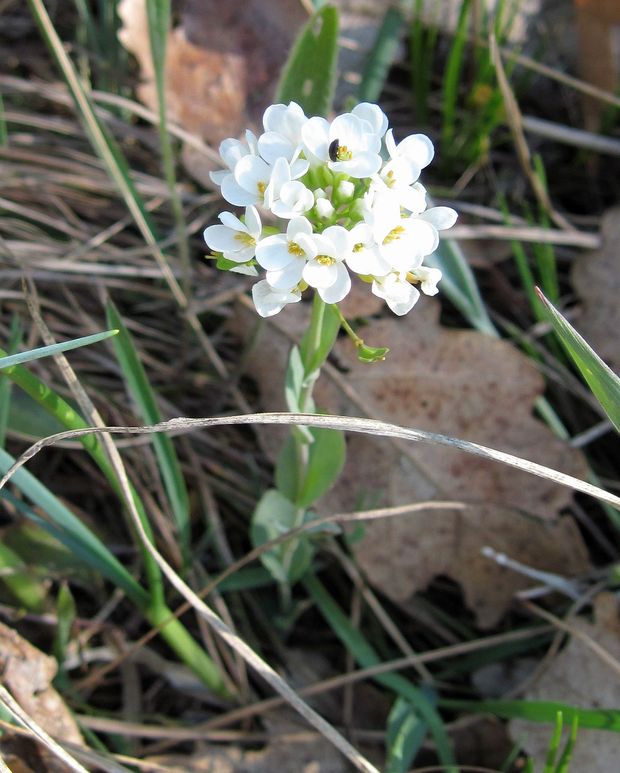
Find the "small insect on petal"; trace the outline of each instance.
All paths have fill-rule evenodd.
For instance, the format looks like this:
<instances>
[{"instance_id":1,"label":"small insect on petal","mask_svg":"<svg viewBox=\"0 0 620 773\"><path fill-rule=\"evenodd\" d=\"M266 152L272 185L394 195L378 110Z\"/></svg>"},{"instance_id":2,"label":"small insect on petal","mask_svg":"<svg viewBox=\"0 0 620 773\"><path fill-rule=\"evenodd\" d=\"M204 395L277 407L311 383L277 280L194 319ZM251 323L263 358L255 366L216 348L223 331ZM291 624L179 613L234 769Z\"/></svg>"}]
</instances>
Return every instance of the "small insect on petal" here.
<instances>
[{"instance_id":1,"label":"small insect on petal","mask_svg":"<svg viewBox=\"0 0 620 773\"><path fill-rule=\"evenodd\" d=\"M335 138L330 144L328 149L328 153L329 157L332 162L337 162L338 158L339 140Z\"/></svg>"}]
</instances>

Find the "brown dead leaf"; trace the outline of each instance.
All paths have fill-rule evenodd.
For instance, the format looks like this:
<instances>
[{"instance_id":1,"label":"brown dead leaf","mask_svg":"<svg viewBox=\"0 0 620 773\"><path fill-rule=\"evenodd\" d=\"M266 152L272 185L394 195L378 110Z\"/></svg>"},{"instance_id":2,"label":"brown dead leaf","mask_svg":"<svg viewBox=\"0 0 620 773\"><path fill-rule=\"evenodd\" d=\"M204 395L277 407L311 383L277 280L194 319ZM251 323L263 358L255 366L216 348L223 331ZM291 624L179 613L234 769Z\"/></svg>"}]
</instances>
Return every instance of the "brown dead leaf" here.
<instances>
[{"instance_id":1,"label":"brown dead leaf","mask_svg":"<svg viewBox=\"0 0 620 773\"><path fill-rule=\"evenodd\" d=\"M529 585L528 580L491 562L480 554L485 544L537 568L569 575L584 571L588 565L586 550L572 518L557 516L571 501L571 492L552 483L464 453L429 444L398 446L386 439L353 434L348 439L348 457L342 478L322 503L330 512L347 511L363 506L395 505L430 499L459 499L473 504L472 510L425 514L366 524L364 539L354 546L357 561L375 587L402 605L438 575L447 575L462 585L466 601L482 627L492 627L505 612L516 592ZM438 324L439 305L425 298L408 317L379 319L360 332L371 345L391 347L386 362L370 366L358 362L350 340L341 338L334 349L335 358L347 371L347 379L374 417L421 429L448 434L498 448L583 478L587 472L582 454L559 440L532 415L534 400L543 392L543 380L531 362L509 344L470 330L447 330ZM289 346L274 341L274 329L266 324L260 331L246 366L259 385L264 410L282 410L282 375ZM360 414L347 396L322 377L314 390L318 407L334 414ZM298 307L277 316L276 324L295 331L301 318ZM276 454L280 436L271 432L262 435L273 459Z\"/></svg>"},{"instance_id":2,"label":"brown dead leaf","mask_svg":"<svg viewBox=\"0 0 620 773\"><path fill-rule=\"evenodd\" d=\"M166 101L169 119L214 145L226 137L237 136L246 128L257 125L265 108L271 101L279 73L297 32L307 17L301 5L293 0L228 0L224 3L214 0L186 0L180 25L171 31L168 40L166 70ZM123 24L119 34L120 41L137 58L141 72L141 83L137 91L139 99L152 109L158 109L149 39L145 0L121 0L118 11Z\"/></svg>"},{"instance_id":3,"label":"brown dead leaf","mask_svg":"<svg viewBox=\"0 0 620 773\"><path fill-rule=\"evenodd\" d=\"M579 257L574 266L572 276L574 286L583 303L583 312L573 325L586 339L594 349L616 372L620 372L620 349L617 332L620 328L620 306L617 301L620 294L620 206L607 211L603 216L601 226L603 245L600 250L585 254Z\"/></svg>"},{"instance_id":4,"label":"brown dead leaf","mask_svg":"<svg viewBox=\"0 0 620 773\"><path fill-rule=\"evenodd\" d=\"M57 672L57 665L55 659L44 654L8 626L0 623L0 679L28 715L55 739L80 745L84 743L76 722L62 698L51 684ZM40 770L65 772L66 766L40 746L31 747L27 739L10 739L10 745L2 749L8 754L15 753L13 747L20 749L19 756L31 760L26 764L33 765L35 770ZM39 761L33 763L30 757Z\"/></svg>"},{"instance_id":5,"label":"brown dead leaf","mask_svg":"<svg viewBox=\"0 0 620 773\"><path fill-rule=\"evenodd\" d=\"M574 637L524 697L529 700L557 701L585 708L617 708L620 691L620 681L617 675L582 641ZM579 728L570 767L570 771L617 771L620 754L620 736L616 733L590 729ZM589 636L615 658L620 661L620 626L617 601L612 593L600 593L594 602L595 619L593 624L582 617L571 621L571 625ZM535 770L542 769L552 732L551 726L528 723L521 720L514 720L509 723L510 735L533 757Z\"/></svg>"}]
</instances>

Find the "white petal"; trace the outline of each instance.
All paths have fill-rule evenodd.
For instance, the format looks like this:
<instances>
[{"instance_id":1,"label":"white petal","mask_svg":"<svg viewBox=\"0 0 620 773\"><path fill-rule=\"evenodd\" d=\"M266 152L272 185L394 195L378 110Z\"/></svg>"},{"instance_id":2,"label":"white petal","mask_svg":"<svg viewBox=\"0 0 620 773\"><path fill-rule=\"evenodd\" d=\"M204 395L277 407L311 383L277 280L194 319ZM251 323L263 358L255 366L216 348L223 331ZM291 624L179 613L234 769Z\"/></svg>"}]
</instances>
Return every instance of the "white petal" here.
<instances>
[{"instance_id":1,"label":"white petal","mask_svg":"<svg viewBox=\"0 0 620 773\"><path fill-rule=\"evenodd\" d=\"M251 192L239 185L231 173L223 180L221 188L221 194L224 199L235 206L245 206L257 204L261 199L257 192Z\"/></svg>"},{"instance_id":2,"label":"white petal","mask_svg":"<svg viewBox=\"0 0 620 773\"><path fill-rule=\"evenodd\" d=\"M342 261L349 251L351 246L350 239L350 233L343 226L336 225L330 226L323 231L323 236L331 241L335 249L335 253L334 257Z\"/></svg>"},{"instance_id":3,"label":"white petal","mask_svg":"<svg viewBox=\"0 0 620 773\"><path fill-rule=\"evenodd\" d=\"M394 158L397 156L396 145L393 135L393 129L389 129L385 136L385 144L390 158Z\"/></svg>"},{"instance_id":4,"label":"white petal","mask_svg":"<svg viewBox=\"0 0 620 773\"><path fill-rule=\"evenodd\" d=\"M297 285L301 279L305 263L304 258L296 258L281 269L276 271L268 271L266 275L266 279L273 288L280 290L287 290Z\"/></svg>"},{"instance_id":5,"label":"white petal","mask_svg":"<svg viewBox=\"0 0 620 773\"><path fill-rule=\"evenodd\" d=\"M224 170L220 170L214 171L209 172L209 176L212 182L216 185L221 186L224 179L228 176L232 176L230 171L228 169Z\"/></svg>"},{"instance_id":6,"label":"white petal","mask_svg":"<svg viewBox=\"0 0 620 773\"><path fill-rule=\"evenodd\" d=\"M262 229L262 225L259 213L254 206L248 206L245 211L245 224L247 228L247 231L251 236L257 240L260 236Z\"/></svg>"},{"instance_id":7,"label":"white petal","mask_svg":"<svg viewBox=\"0 0 620 773\"><path fill-rule=\"evenodd\" d=\"M238 239L236 239L237 232L223 225L213 225L206 228L204 232L204 238L209 247L217 252L221 252L238 249L242 246Z\"/></svg>"},{"instance_id":8,"label":"white petal","mask_svg":"<svg viewBox=\"0 0 620 773\"><path fill-rule=\"evenodd\" d=\"M244 245L238 241L237 244L232 250L223 250L223 256L225 259L240 263L245 263L254 258L256 246L254 245Z\"/></svg>"},{"instance_id":9,"label":"white petal","mask_svg":"<svg viewBox=\"0 0 620 773\"><path fill-rule=\"evenodd\" d=\"M263 159L272 165L280 156L287 160L291 160L295 154L296 146L291 143L288 139L281 134L276 132L267 132L259 137L258 142L259 152Z\"/></svg>"},{"instance_id":10,"label":"white petal","mask_svg":"<svg viewBox=\"0 0 620 773\"><path fill-rule=\"evenodd\" d=\"M421 168L425 168L432 160L434 156L434 149L432 141L426 135L420 134L415 134L407 137L400 142L397 147L397 153L410 159Z\"/></svg>"},{"instance_id":11,"label":"white petal","mask_svg":"<svg viewBox=\"0 0 620 773\"><path fill-rule=\"evenodd\" d=\"M428 255L435 251L438 245L439 241L437 230L432 223L422 219L422 216L413 216L402 221L406 228L407 240L413 245L416 252L421 255Z\"/></svg>"},{"instance_id":12,"label":"white petal","mask_svg":"<svg viewBox=\"0 0 620 773\"><path fill-rule=\"evenodd\" d=\"M235 273L250 276L258 276L258 272L255 266L245 264L241 264L241 265L230 268L228 272Z\"/></svg>"},{"instance_id":13,"label":"white petal","mask_svg":"<svg viewBox=\"0 0 620 773\"><path fill-rule=\"evenodd\" d=\"M358 178L369 177L374 174L380 169L382 162L381 157L376 153L368 151L364 151L354 154L350 160L333 162L330 161L328 165L332 171L345 173L352 177Z\"/></svg>"},{"instance_id":14,"label":"white petal","mask_svg":"<svg viewBox=\"0 0 620 773\"><path fill-rule=\"evenodd\" d=\"M441 230L449 228L453 226L457 219L457 213L453 208L442 206L438 206L427 210L418 217L432 224L436 229Z\"/></svg>"},{"instance_id":15,"label":"white petal","mask_svg":"<svg viewBox=\"0 0 620 773\"><path fill-rule=\"evenodd\" d=\"M276 234L261 240L256 247L256 258L259 265L268 270L280 270L296 257L289 252L289 245L286 237L282 234Z\"/></svg>"},{"instance_id":16,"label":"white petal","mask_svg":"<svg viewBox=\"0 0 620 773\"><path fill-rule=\"evenodd\" d=\"M413 272L415 277L421 282L420 287L423 293L432 296L438 293L437 283L442 279L442 272L438 269L432 267L420 266Z\"/></svg>"},{"instance_id":17,"label":"white petal","mask_svg":"<svg viewBox=\"0 0 620 773\"><path fill-rule=\"evenodd\" d=\"M320 288L325 288L329 287L337 280L339 273L337 268L338 264L326 265L322 265L317 260L313 260L306 263L302 273L303 278L311 287Z\"/></svg>"},{"instance_id":18,"label":"white petal","mask_svg":"<svg viewBox=\"0 0 620 773\"><path fill-rule=\"evenodd\" d=\"M384 112L380 109L378 105L366 102L362 102L355 106L351 112L355 115L371 124L373 130L379 137L383 137L388 127L388 119Z\"/></svg>"},{"instance_id":19,"label":"white petal","mask_svg":"<svg viewBox=\"0 0 620 773\"><path fill-rule=\"evenodd\" d=\"M260 195L259 190L259 184L266 187L270 180L272 169L263 159L255 156L248 155L240 159L235 166L234 175L235 179L241 187L255 195Z\"/></svg>"},{"instance_id":20,"label":"white petal","mask_svg":"<svg viewBox=\"0 0 620 773\"><path fill-rule=\"evenodd\" d=\"M340 263L336 265L337 271L337 277L333 284L326 288L318 288L319 295L325 303L338 303L349 293L351 286L351 280L348 272L344 264Z\"/></svg>"},{"instance_id":21,"label":"white petal","mask_svg":"<svg viewBox=\"0 0 620 773\"><path fill-rule=\"evenodd\" d=\"M376 247L364 248L356 252L354 251L350 253L346 261L350 269L359 274L373 276L384 276L390 271L391 267L390 263L384 259Z\"/></svg>"},{"instance_id":22,"label":"white petal","mask_svg":"<svg viewBox=\"0 0 620 773\"><path fill-rule=\"evenodd\" d=\"M230 212L224 210L218 217L223 225L230 229L234 231L238 231L247 232L246 228L242 222L237 216Z\"/></svg>"},{"instance_id":23,"label":"white petal","mask_svg":"<svg viewBox=\"0 0 620 773\"><path fill-rule=\"evenodd\" d=\"M421 214L426 208L426 189L419 183L417 183L405 189L399 189L398 194L402 206L406 209L414 214Z\"/></svg>"},{"instance_id":24,"label":"white petal","mask_svg":"<svg viewBox=\"0 0 620 773\"><path fill-rule=\"evenodd\" d=\"M295 241L299 234L306 234L310 236L312 235L312 226L308 220L308 219L302 216L299 216L291 219L288 225L286 234L289 241Z\"/></svg>"},{"instance_id":25,"label":"white petal","mask_svg":"<svg viewBox=\"0 0 620 773\"><path fill-rule=\"evenodd\" d=\"M261 280L252 287L252 295L258 314L263 317L269 317L279 313L284 306L290 303L298 302L301 298L300 291L283 292L274 290L270 286L266 280Z\"/></svg>"},{"instance_id":26,"label":"white petal","mask_svg":"<svg viewBox=\"0 0 620 773\"><path fill-rule=\"evenodd\" d=\"M330 124L323 118L315 116L309 119L303 126L301 131L303 144L311 156L315 161L324 162L328 160L329 135Z\"/></svg>"}]
</instances>

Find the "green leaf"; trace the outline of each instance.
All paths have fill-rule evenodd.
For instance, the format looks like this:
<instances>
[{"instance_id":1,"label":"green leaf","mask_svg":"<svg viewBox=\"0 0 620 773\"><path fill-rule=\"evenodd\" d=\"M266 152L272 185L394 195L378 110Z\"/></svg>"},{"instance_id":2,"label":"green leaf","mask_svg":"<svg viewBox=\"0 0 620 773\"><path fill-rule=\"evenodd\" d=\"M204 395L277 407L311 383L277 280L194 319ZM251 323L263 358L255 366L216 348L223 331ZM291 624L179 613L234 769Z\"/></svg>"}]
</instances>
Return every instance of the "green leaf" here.
<instances>
[{"instance_id":1,"label":"green leaf","mask_svg":"<svg viewBox=\"0 0 620 773\"><path fill-rule=\"evenodd\" d=\"M0 447L5 447L6 433L9 421L10 410L12 398L12 382L7 378L3 378L0 373ZM18 350L22 335L20 319L17 314L13 314L11 321L11 325L7 347L9 356L13 354Z\"/></svg>"},{"instance_id":2,"label":"green leaf","mask_svg":"<svg viewBox=\"0 0 620 773\"><path fill-rule=\"evenodd\" d=\"M118 334L118 330L110 330L104 332L48 346L42 347L24 352L0 357L0 369L3 369L34 360L50 356L104 340Z\"/></svg>"},{"instance_id":3,"label":"green leaf","mask_svg":"<svg viewBox=\"0 0 620 773\"><path fill-rule=\"evenodd\" d=\"M557 336L579 370L590 388L616 429L620 433L620 378L609 368L584 339L556 309L537 287L538 296L552 325Z\"/></svg>"},{"instance_id":4,"label":"green leaf","mask_svg":"<svg viewBox=\"0 0 620 773\"><path fill-rule=\"evenodd\" d=\"M386 743L387 749L387 763L385 773L407 773L428 732L428 727L422 720L412 704L399 696L394 704L388 718Z\"/></svg>"},{"instance_id":5,"label":"green leaf","mask_svg":"<svg viewBox=\"0 0 620 773\"><path fill-rule=\"evenodd\" d=\"M253 545L256 547L300 525L303 518L303 510L300 517L300 510L280 492L271 488L261 498L253 515L250 533ZM260 558L263 564L279 583L292 584L305 574L310 565L314 552L309 540L303 536L277 546L263 553Z\"/></svg>"},{"instance_id":6,"label":"green leaf","mask_svg":"<svg viewBox=\"0 0 620 773\"><path fill-rule=\"evenodd\" d=\"M285 385L284 389L286 404L290 412L302 412L301 399L303 387L306 375L299 347L293 346L290 352L285 377Z\"/></svg>"},{"instance_id":7,"label":"green leaf","mask_svg":"<svg viewBox=\"0 0 620 773\"><path fill-rule=\"evenodd\" d=\"M359 361L370 364L377 362L384 361L389 350L387 347L372 347L362 344L357 347L357 357Z\"/></svg>"},{"instance_id":8,"label":"green leaf","mask_svg":"<svg viewBox=\"0 0 620 773\"><path fill-rule=\"evenodd\" d=\"M358 101L378 102L390 69L394 62L399 46L400 39L407 26L403 14L397 7L390 7L385 13L373 46L366 59L358 92Z\"/></svg>"},{"instance_id":9,"label":"green leaf","mask_svg":"<svg viewBox=\"0 0 620 773\"><path fill-rule=\"evenodd\" d=\"M312 16L303 28L294 44L282 74L276 93L276 102L285 103L294 101L301 105L308 116L316 115L325 116L329 113L332 104L337 68L338 10L332 6L325 6Z\"/></svg>"},{"instance_id":10,"label":"green leaf","mask_svg":"<svg viewBox=\"0 0 620 773\"><path fill-rule=\"evenodd\" d=\"M138 405L145 423L155 424L161 421L161 415L157 406L155 395L149 382L134 345L121 317L113 303L109 302L106 308L107 320L118 329L119 335L114 341L114 348L124 376L132 396ZM189 554L190 532L189 505L189 498L181 468L171 439L164 433L154 433L152 439L159 468L175 520L180 539L182 552L186 559Z\"/></svg>"},{"instance_id":11,"label":"green leaf","mask_svg":"<svg viewBox=\"0 0 620 773\"><path fill-rule=\"evenodd\" d=\"M328 491L338 478L344 465L346 456L346 444L344 433L336 430L320 428L309 429L315 441L309 447L308 461L306 475L299 493L295 501L299 507L307 508L315 502Z\"/></svg>"},{"instance_id":12,"label":"green leaf","mask_svg":"<svg viewBox=\"0 0 620 773\"><path fill-rule=\"evenodd\" d=\"M295 501L299 487L299 465L297 459L297 445L293 435L289 434L279 453L275 468L275 480L276 488L287 498L291 501Z\"/></svg>"}]
</instances>

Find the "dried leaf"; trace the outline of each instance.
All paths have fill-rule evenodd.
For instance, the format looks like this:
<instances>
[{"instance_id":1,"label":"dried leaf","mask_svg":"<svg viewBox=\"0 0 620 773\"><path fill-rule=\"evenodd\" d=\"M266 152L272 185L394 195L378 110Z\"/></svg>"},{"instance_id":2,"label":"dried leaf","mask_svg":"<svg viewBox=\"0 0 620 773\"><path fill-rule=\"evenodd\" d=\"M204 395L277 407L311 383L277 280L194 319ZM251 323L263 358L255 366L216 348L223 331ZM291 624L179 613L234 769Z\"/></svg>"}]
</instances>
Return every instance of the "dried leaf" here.
<instances>
[{"instance_id":1,"label":"dried leaf","mask_svg":"<svg viewBox=\"0 0 620 773\"><path fill-rule=\"evenodd\" d=\"M616 333L620 328L620 306L617 299L620 294L620 208L616 207L607 211L603 216L601 225L603 244L601 249L581 256L575 263L572 274L572 280L578 294L583 299L583 312L574 323L575 328L580 332L601 358L616 372L620 372L620 350Z\"/></svg>"},{"instance_id":2,"label":"dried leaf","mask_svg":"<svg viewBox=\"0 0 620 773\"><path fill-rule=\"evenodd\" d=\"M76 722L62 698L52 685L57 669L56 659L46 655L20 636L17 632L0 622L0 679L28 715L55 739L80 745L84 743ZM31 748L27 739L14 738L3 742L3 753L10 755L14 747L20 749L19 755L30 758L29 764L40 770L64 772L67 767L38 745Z\"/></svg>"},{"instance_id":3,"label":"dried leaf","mask_svg":"<svg viewBox=\"0 0 620 773\"><path fill-rule=\"evenodd\" d=\"M556 701L585 708L617 707L620 686L617 675L582 641L574 636L565 648L553 661L538 681L523 697L529 700ZM579 728L570 767L570 771L608 771L617 770L620 753L620 736L615 733L598 730ZM612 593L600 593L594 603L595 617L594 624L581 617L573 621L571 625L589 636L615 658L620 661L620 625L617 601ZM519 720L509 722L510 735L534 758L534 768L542 771L552 729L547 725L537 725ZM565 728L571 723L564 721Z\"/></svg>"},{"instance_id":4,"label":"dried leaf","mask_svg":"<svg viewBox=\"0 0 620 773\"><path fill-rule=\"evenodd\" d=\"M493 626L508 608L515 593L530 584L524 577L500 567L481 555L481 547L488 545L538 569L569 575L583 571L588 567L587 552L572 518L557 516L571 501L571 492L541 479L459 452L428 444L398 446L386 439L351 434L348 439L347 462L341 479L322 504L333 512L431 499L459 499L473 504L473 509L367 523L364 538L353 546L357 560L372 583L394 601L403 604L438 575L447 575L462 585L466 602L483 628ZM507 451L582 478L587 473L582 455L559 440L532 414L534 401L543 392L544 382L532 363L509 344L474 331L443 329L438 323L439 305L425 298L407 319L384 318L359 331L371 344L391 347L387 361L373 366L359 363L350 340L340 338L333 352L363 404L375 418L460 437ZM286 356L287 344L274 342L274 330L266 326L260 330L247 363L248 372L258 381L264 410L283 410L280 376ZM323 376L315 391L317 405L331 413L360 414L360 409ZM299 326L299 307L275 322L290 331ZM262 434L269 452L275 452L279 439L273 432Z\"/></svg>"},{"instance_id":5,"label":"dried leaf","mask_svg":"<svg viewBox=\"0 0 620 773\"><path fill-rule=\"evenodd\" d=\"M272 0L268 2L232 0L222 3L215 0L186 0L180 25L172 30L168 39L166 63L166 98L169 119L211 143L217 143L227 136L236 136L249 126L255 125L271 98L278 74L297 31L307 17L300 4L290 0ZM135 55L140 66L142 82L138 89L138 97L152 109L156 109L157 103L148 32L145 0L121 0L118 11L123 24L119 37L124 46Z\"/></svg>"}]
</instances>

